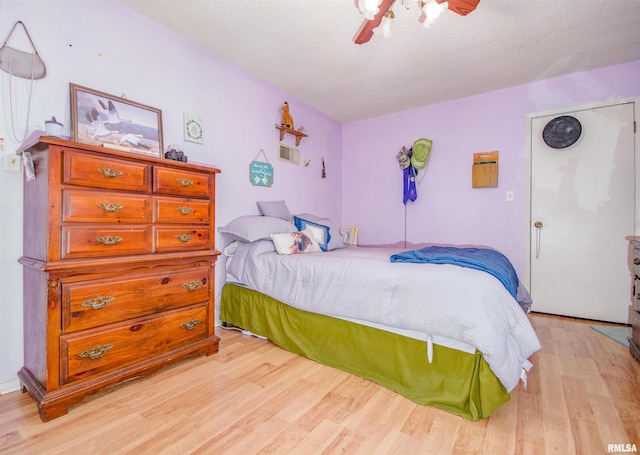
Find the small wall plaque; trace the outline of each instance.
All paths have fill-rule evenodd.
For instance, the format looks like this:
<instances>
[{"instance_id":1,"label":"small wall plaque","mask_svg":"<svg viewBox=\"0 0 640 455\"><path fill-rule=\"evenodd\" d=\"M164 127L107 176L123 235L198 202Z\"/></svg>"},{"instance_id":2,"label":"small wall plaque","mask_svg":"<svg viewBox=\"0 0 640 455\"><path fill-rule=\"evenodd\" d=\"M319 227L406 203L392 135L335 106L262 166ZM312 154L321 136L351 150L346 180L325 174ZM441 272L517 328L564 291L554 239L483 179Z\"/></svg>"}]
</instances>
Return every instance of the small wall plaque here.
<instances>
[{"instance_id":1,"label":"small wall plaque","mask_svg":"<svg viewBox=\"0 0 640 455\"><path fill-rule=\"evenodd\" d=\"M184 128L184 139L187 141L202 144L203 140L203 125L202 121L199 117L186 113L183 114Z\"/></svg>"},{"instance_id":2,"label":"small wall plaque","mask_svg":"<svg viewBox=\"0 0 640 455\"><path fill-rule=\"evenodd\" d=\"M253 186L262 186L269 187L273 185L273 167L269 162L262 148L256 157L256 159L250 163L249 174L250 181ZM266 162L257 161L257 159L261 152L264 157Z\"/></svg>"}]
</instances>

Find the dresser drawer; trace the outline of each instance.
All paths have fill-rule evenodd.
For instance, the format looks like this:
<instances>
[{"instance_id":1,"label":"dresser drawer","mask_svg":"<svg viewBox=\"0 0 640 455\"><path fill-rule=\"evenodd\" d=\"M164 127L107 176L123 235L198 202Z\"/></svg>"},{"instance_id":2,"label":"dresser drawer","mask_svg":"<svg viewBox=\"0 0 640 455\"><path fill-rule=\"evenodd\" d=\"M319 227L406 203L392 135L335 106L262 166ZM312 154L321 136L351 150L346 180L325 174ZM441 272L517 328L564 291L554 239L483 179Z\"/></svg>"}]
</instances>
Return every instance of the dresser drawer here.
<instances>
[{"instance_id":1,"label":"dresser drawer","mask_svg":"<svg viewBox=\"0 0 640 455\"><path fill-rule=\"evenodd\" d=\"M211 286L209 282L210 266L203 266L195 268L158 273L121 276L112 278L62 284L62 329L64 333L69 333L177 308L208 301Z\"/></svg>"},{"instance_id":2,"label":"dresser drawer","mask_svg":"<svg viewBox=\"0 0 640 455\"><path fill-rule=\"evenodd\" d=\"M156 252L163 252L206 249L214 247L210 241L208 226L190 226L178 227L154 226L154 243Z\"/></svg>"},{"instance_id":3,"label":"dresser drawer","mask_svg":"<svg viewBox=\"0 0 640 455\"><path fill-rule=\"evenodd\" d=\"M72 151L65 150L64 159L63 183L73 185L145 192L149 192L149 166L144 164Z\"/></svg>"},{"instance_id":4,"label":"dresser drawer","mask_svg":"<svg viewBox=\"0 0 640 455\"><path fill-rule=\"evenodd\" d=\"M161 223L209 223L209 200L185 199L157 196L153 198L154 216L154 222Z\"/></svg>"},{"instance_id":5,"label":"dresser drawer","mask_svg":"<svg viewBox=\"0 0 640 455\"><path fill-rule=\"evenodd\" d=\"M62 230L62 257L66 258L117 256L132 254L142 254L151 253L149 237L149 228L145 226L128 226L124 227L118 226L74 225L63 225Z\"/></svg>"},{"instance_id":6,"label":"dresser drawer","mask_svg":"<svg viewBox=\"0 0 640 455\"><path fill-rule=\"evenodd\" d=\"M153 170L153 193L164 194L181 195L187 197L209 197L209 174L183 170L179 169L163 168L155 166Z\"/></svg>"},{"instance_id":7,"label":"dresser drawer","mask_svg":"<svg viewBox=\"0 0 640 455\"><path fill-rule=\"evenodd\" d=\"M113 192L97 191L73 190L63 190L63 222L95 222L128 223L146 223L149 219L149 196Z\"/></svg>"},{"instance_id":8,"label":"dresser drawer","mask_svg":"<svg viewBox=\"0 0 640 455\"><path fill-rule=\"evenodd\" d=\"M90 331L60 336L61 361L61 373L60 378L61 384L75 381L129 365L200 339L207 338L207 305L203 304L189 307L184 309L171 311L154 316L133 320L104 327L104 331Z\"/></svg>"}]
</instances>

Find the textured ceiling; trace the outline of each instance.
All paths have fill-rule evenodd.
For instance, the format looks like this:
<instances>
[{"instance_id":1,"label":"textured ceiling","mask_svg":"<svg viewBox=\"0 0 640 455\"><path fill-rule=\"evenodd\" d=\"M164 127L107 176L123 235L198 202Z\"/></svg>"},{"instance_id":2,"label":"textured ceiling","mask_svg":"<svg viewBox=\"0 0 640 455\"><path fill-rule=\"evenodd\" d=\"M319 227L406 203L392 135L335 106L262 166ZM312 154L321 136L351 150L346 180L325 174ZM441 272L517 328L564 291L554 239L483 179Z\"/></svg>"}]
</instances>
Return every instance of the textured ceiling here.
<instances>
[{"instance_id":1,"label":"textured ceiling","mask_svg":"<svg viewBox=\"0 0 640 455\"><path fill-rule=\"evenodd\" d=\"M418 21L420 11L415 0L409 0L409 10L398 0L394 7L394 38L385 39L377 31L369 43L356 45L353 39L364 18L357 11L354 0L119 0L123 3L204 47L340 122L349 122L603 66L640 60L640 0L481 0L475 11L464 17L446 10L431 27L426 29Z\"/></svg>"}]
</instances>

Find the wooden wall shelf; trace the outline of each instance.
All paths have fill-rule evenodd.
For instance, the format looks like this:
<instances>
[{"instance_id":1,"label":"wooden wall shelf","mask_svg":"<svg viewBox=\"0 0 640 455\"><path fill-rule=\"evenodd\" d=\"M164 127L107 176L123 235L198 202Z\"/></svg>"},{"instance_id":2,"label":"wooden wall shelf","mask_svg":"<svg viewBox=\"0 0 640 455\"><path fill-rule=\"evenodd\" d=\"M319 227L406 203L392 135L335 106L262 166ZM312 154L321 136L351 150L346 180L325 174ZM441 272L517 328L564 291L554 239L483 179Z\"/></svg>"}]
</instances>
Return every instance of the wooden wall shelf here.
<instances>
[{"instance_id":1,"label":"wooden wall shelf","mask_svg":"<svg viewBox=\"0 0 640 455\"><path fill-rule=\"evenodd\" d=\"M296 146L300 146L299 145L300 142L303 137L308 137L308 135L296 130L287 127L282 125L276 126L276 127L279 131L280 129L280 140L281 142L284 138L285 134L288 133L296 137Z\"/></svg>"}]
</instances>

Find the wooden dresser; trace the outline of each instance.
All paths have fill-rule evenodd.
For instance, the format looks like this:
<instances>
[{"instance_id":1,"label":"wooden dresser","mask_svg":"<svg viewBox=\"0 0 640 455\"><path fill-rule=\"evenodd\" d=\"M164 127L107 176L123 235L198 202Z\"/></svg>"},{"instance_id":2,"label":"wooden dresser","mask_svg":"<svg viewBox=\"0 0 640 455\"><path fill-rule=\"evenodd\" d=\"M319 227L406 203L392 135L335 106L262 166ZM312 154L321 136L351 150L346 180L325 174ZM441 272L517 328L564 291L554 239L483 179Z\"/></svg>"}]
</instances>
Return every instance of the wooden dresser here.
<instances>
[{"instance_id":1,"label":"wooden dresser","mask_svg":"<svg viewBox=\"0 0 640 455\"><path fill-rule=\"evenodd\" d=\"M24 366L18 374L23 387L37 403L42 421L46 421L67 413L67 407L104 388L133 378L150 374L165 365L192 355L217 353L219 340L214 331L214 266L219 253L215 248L215 178L219 169L106 149L42 136L38 142L21 150L32 156L37 178L24 182L24 251L20 261L24 270Z\"/></svg>"},{"instance_id":2,"label":"wooden dresser","mask_svg":"<svg viewBox=\"0 0 640 455\"><path fill-rule=\"evenodd\" d=\"M633 286L633 307L631 324L632 322L632 336L629 340L630 348L630 354L640 362L640 240L631 240L632 254L632 272L634 281Z\"/></svg>"}]
</instances>

